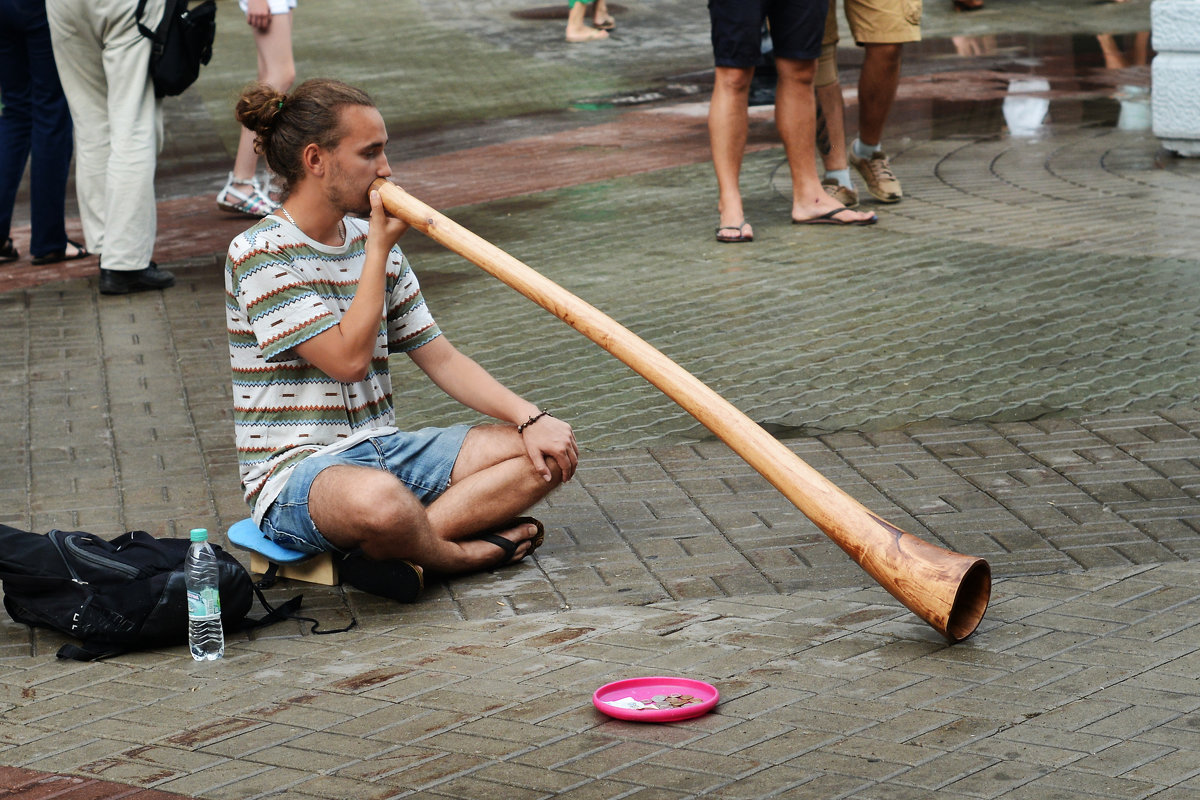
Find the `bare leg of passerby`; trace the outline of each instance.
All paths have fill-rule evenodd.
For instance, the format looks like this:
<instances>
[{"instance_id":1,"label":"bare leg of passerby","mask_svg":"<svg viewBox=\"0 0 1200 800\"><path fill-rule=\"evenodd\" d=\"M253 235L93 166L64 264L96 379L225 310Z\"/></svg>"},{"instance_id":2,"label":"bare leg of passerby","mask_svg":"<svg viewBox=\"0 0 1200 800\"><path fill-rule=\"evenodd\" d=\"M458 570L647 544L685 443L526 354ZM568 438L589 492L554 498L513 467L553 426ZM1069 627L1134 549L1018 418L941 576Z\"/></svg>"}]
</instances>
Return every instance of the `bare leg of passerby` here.
<instances>
[{"instance_id":1,"label":"bare leg of passerby","mask_svg":"<svg viewBox=\"0 0 1200 800\"><path fill-rule=\"evenodd\" d=\"M598 30L587 25L585 21L587 6L582 0L577 0L569 4L568 19L565 38L568 43L579 43L607 39L609 35L606 30Z\"/></svg>"},{"instance_id":2,"label":"bare leg of passerby","mask_svg":"<svg viewBox=\"0 0 1200 800\"><path fill-rule=\"evenodd\" d=\"M262 216L274 210L278 204L256 178L259 156L255 148L255 134L243 127L233 167L225 186L218 195L218 204L222 209L254 216ZM295 69L292 40L292 13L268 15L265 27L252 27L257 53L257 80L285 93L295 81Z\"/></svg>"},{"instance_id":3,"label":"bare leg of passerby","mask_svg":"<svg viewBox=\"0 0 1200 800\"><path fill-rule=\"evenodd\" d=\"M900 80L902 44L867 44L858 86L859 126L858 138L865 144L872 146L880 144Z\"/></svg>"},{"instance_id":4,"label":"bare leg of passerby","mask_svg":"<svg viewBox=\"0 0 1200 800\"><path fill-rule=\"evenodd\" d=\"M816 96L820 111L818 128L823 125L824 137L818 129L818 147L825 171L843 170L848 169L845 137L844 102L841 84L836 82L816 89Z\"/></svg>"},{"instance_id":5,"label":"bare leg of passerby","mask_svg":"<svg viewBox=\"0 0 1200 800\"><path fill-rule=\"evenodd\" d=\"M609 13L606 0L596 0L594 4L593 21L594 28L605 30L613 30L616 26L615 18Z\"/></svg>"},{"instance_id":6,"label":"bare leg of passerby","mask_svg":"<svg viewBox=\"0 0 1200 800\"><path fill-rule=\"evenodd\" d=\"M901 202L903 196L900 183L891 169L889 160L881 145L883 132L899 85L902 44L866 44L864 60L859 82L859 135L850 148L849 161L866 182L868 191L879 201L885 203Z\"/></svg>"},{"instance_id":7,"label":"bare leg of passerby","mask_svg":"<svg viewBox=\"0 0 1200 800\"><path fill-rule=\"evenodd\" d=\"M792 220L798 222L807 222L821 219L831 224L868 224L874 220L874 214L845 209L844 205L826 193L817 174L815 135L816 101L813 85L816 59L798 60L777 57L776 123L786 151L793 184Z\"/></svg>"},{"instance_id":8,"label":"bare leg of passerby","mask_svg":"<svg viewBox=\"0 0 1200 800\"><path fill-rule=\"evenodd\" d=\"M747 139L749 122L748 105L750 85L754 70L750 68L719 67L715 68L714 85L708 120L711 147L719 194L718 207L720 219L720 231L726 231L728 240L753 238L753 228L746 222L740 192L740 169Z\"/></svg>"},{"instance_id":9,"label":"bare leg of passerby","mask_svg":"<svg viewBox=\"0 0 1200 800\"><path fill-rule=\"evenodd\" d=\"M860 201L850 174L845 133L845 118L844 101L840 82L835 81L815 89L819 111L818 122L817 145L824 169L822 185L827 194L849 208L856 208Z\"/></svg>"}]
</instances>

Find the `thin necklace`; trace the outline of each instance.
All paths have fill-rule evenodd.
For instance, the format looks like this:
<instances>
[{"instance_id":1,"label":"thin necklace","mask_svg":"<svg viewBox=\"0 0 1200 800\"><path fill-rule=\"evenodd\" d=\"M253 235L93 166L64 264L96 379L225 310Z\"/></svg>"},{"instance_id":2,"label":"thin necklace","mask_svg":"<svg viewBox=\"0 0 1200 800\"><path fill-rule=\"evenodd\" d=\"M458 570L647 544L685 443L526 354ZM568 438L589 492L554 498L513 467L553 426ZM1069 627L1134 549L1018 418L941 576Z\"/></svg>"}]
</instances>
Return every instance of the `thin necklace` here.
<instances>
[{"instance_id":1,"label":"thin necklace","mask_svg":"<svg viewBox=\"0 0 1200 800\"><path fill-rule=\"evenodd\" d=\"M289 222L302 231L299 226L286 208L280 205L278 210L280 211ZM342 239L342 243L344 246L347 236L343 221L339 220L338 227L338 232Z\"/></svg>"}]
</instances>

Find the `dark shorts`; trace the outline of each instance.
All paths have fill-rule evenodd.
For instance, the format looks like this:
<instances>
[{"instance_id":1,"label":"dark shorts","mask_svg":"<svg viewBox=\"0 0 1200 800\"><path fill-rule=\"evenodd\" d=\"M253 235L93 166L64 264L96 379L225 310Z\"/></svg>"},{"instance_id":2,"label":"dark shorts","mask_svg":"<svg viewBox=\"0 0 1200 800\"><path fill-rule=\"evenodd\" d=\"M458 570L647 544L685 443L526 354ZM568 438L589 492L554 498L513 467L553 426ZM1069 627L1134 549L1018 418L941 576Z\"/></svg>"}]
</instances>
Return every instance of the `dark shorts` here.
<instances>
[{"instance_id":1,"label":"dark shorts","mask_svg":"<svg viewBox=\"0 0 1200 800\"><path fill-rule=\"evenodd\" d=\"M764 20L769 21L774 56L797 60L816 59L820 54L829 0L709 0L715 66L744 68L757 66L761 60L761 34Z\"/></svg>"}]
</instances>

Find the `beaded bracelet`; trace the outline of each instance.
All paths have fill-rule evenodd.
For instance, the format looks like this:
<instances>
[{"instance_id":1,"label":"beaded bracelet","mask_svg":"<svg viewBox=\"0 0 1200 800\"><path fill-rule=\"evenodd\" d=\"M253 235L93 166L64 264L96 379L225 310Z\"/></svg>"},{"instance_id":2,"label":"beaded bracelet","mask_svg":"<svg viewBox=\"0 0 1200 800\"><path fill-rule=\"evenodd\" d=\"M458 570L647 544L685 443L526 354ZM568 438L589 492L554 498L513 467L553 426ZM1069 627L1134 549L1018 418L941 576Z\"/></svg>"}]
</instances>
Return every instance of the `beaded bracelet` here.
<instances>
[{"instance_id":1,"label":"beaded bracelet","mask_svg":"<svg viewBox=\"0 0 1200 800\"><path fill-rule=\"evenodd\" d=\"M541 410L539 413L528 418L525 422L517 426L517 431L521 435L525 429L540 419L545 416L553 416L549 410Z\"/></svg>"}]
</instances>

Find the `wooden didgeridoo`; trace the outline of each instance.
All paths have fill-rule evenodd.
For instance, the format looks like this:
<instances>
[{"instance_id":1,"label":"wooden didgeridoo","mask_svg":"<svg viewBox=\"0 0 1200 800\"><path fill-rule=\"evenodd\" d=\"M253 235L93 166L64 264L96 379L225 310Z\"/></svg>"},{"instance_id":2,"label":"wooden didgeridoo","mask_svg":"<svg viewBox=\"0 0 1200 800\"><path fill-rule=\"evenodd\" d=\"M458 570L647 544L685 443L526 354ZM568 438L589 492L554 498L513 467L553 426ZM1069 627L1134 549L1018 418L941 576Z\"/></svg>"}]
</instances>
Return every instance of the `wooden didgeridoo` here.
<instances>
[{"instance_id":1,"label":"wooden didgeridoo","mask_svg":"<svg viewBox=\"0 0 1200 800\"><path fill-rule=\"evenodd\" d=\"M990 596L990 567L984 559L959 554L926 542L886 522L830 482L716 392L619 323L491 243L474 234L383 178L370 187L379 190L385 209L511 287L576 329L645 378L709 429L774 486L895 598L953 643L970 636L983 618Z\"/></svg>"}]
</instances>

